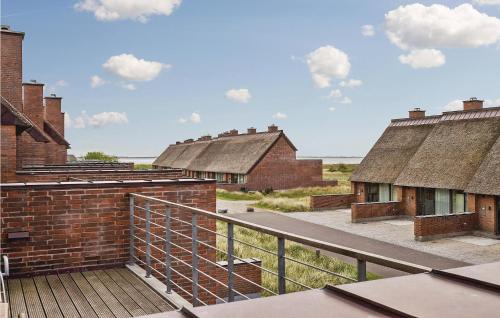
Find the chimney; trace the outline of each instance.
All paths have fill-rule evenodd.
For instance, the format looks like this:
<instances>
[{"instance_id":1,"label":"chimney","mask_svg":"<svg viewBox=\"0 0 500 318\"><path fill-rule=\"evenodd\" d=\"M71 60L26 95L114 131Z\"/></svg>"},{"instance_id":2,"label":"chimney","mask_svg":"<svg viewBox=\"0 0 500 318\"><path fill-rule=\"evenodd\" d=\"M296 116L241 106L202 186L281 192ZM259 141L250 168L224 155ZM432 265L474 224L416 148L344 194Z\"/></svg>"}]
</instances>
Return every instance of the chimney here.
<instances>
[{"instance_id":1,"label":"chimney","mask_svg":"<svg viewBox=\"0 0 500 318\"><path fill-rule=\"evenodd\" d=\"M1 91L1 95L9 101L16 108L21 111L23 110L22 93L22 48L24 33L11 30L9 26L2 25L0 29L0 60L1 78L0 83Z\"/></svg>"},{"instance_id":2,"label":"chimney","mask_svg":"<svg viewBox=\"0 0 500 318\"><path fill-rule=\"evenodd\" d=\"M412 119L418 119L425 118L425 110L422 109L417 107L409 111L409 118Z\"/></svg>"},{"instance_id":3,"label":"chimney","mask_svg":"<svg viewBox=\"0 0 500 318\"><path fill-rule=\"evenodd\" d=\"M183 142L185 143L190 143L194 142L194 139L190 138L192 139L188 139Z\"/></svg>"},{"instance_id":4,"label":"chimney","mask_svg":"<svg viewBox=\"0 0 500 318\"><path fill-rule=\"evenodd\" d=\"M251 127L247 129L247 134L256 134L257 130L255 129L257 128Z\"/></svg>"},{"instance_id":5,"label":"chimney","mask_svg":"<svg viewBox=\"0 0 500 318\"><path fill-rule=\"evenodd\" d=\"M209 135L203 135L205 136L200 136L202 137L198 138L198 141L208 141L212 139L213 138Z\"/></svg>"},{"instance_id":6,"label":"chimney","mask_svg":"<svg viewBox=\"0 0 500 318\"><path fill-rule=\"evenodd\" d=\"M45 102L45 118L60 134L64 136L64 114L61 110L61 102L62 98L55 95L54 93L49 96L44 98Z\"/></svg>"},{"instance_id":7,"label":"chimney","mask_svg":"<svg viewBox=\"0 0 500 318\"><path fill-rule=\"evenodd\" d=\"M43 129L43 125L45 114L45 110L43 104L43 90L44 84L36 82L35 80L31 80L31 82L22 84L23 92L23 111L39 128Z\"/></svg>"},{"instance_id":8,"label":"chimney","mask_svg":"<svg viewBox=\"0 0 500 318\"><path fill-rule=\"evenodd\" d=\"M483 108L483 105L484 101L482 100L480 100L475 97L472 97L468 100L463 101L463 110L465 111L474 110L478 110Z\"/></svg>"},{"instance_id":9,"label":"chimney","mask_svg":"<svg viewBox=\"0 0 500 318\"><path fill-rule=\"evenodd\" d=\"M233 129L229 131L229 136L236 136L238 135L238 131L237 129Z\"/></svg>"},{"instance_id":10,"label":"chimney","mask_svg":"<svg viewBox=\"0 0 500 318\"><path fill-rule=\"evenodd\" d=\"M178 141L177 140L175 144L178 145L183 143L179 141Z\"/></svg>"},{"instance_id":11,"label":"chimney","mask_svg":"<svg viewBox=\"0 0 500 318\"><path fill-rule=\"evenodd\" d=\"M277 132L278 130L278 126L277 126L273 124L270 126L268 126L268 132L272 133L273 132Z\"/></svg>"}]
</instances>

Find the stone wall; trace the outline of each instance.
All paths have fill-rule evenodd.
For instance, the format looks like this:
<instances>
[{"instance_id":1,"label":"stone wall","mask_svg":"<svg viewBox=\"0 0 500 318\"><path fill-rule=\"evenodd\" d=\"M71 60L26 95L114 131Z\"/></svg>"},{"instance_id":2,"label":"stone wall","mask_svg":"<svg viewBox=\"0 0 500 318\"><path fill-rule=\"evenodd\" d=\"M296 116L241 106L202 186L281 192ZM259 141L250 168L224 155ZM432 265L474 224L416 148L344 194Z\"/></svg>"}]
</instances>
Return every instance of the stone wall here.
<instances>
[{"instance_id":1,"label":"stone wall","mask_svg":"<svg viewBox=\"0 0 500 318\"><path fill-rule=\"evenodd\" d=\"M466 212L464 213L441 215L417 216L414 219L414 231L415 239L421 241L429 240L452 235L461 235L471 233L476 229L478 224L477 213L471 212Z\"/></svg>"},{"instance_id":2,"label":"stone wall","mask_svg":"<svg viewBox=\"0 0 500 318\"><path fill-rule=\"evenodd\" d=\"M354 203L356 199L355 195L352 193L348 194L342 194L320 195L312 195L310 198L310 206L311 210L321 210L337 208L350 207L352 203Z\"/></svg>"}]
</instances>

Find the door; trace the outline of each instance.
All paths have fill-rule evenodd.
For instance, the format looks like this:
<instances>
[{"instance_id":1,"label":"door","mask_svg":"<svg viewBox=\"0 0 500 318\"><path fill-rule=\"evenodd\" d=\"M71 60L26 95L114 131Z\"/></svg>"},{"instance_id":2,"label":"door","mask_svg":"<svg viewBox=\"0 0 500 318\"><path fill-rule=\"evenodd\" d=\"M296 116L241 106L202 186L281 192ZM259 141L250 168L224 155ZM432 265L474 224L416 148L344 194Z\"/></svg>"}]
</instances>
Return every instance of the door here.
<instances>
[{"instance_id":1,"label":"door","mask_svg":"<svg viewBox=\"0 0 500 318\"><path fill-rule=\"evenodd\" d=\"M419 188L417 192L417 205L418 209L417 214L420 215L434 215L435 213L435 189L431 188Z\"/></svg>"},{"instance_id":2,"label":"door","mask_svg":"<svg viewBox=\"0 0 500 318\"><path fill-rule=\"evenodd\" d=\"M496 199L496 234L499 235L500 235L500 196L497 196Z\"/></svg>"}]
</instances>

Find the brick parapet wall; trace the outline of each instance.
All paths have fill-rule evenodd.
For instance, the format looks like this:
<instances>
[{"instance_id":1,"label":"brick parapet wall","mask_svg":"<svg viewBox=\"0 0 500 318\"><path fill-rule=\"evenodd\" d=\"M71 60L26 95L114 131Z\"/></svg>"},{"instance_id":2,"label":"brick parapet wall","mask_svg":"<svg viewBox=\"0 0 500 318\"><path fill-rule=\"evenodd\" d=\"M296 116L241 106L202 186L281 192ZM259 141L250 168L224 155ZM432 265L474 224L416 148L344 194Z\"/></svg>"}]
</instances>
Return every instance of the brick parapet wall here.
<instances>
[{"instance_id":1,"label":"brick parapet wall","mask_svg":"<svg viewBox=\"0 0 500 318\"><path fill-rule=\"evenodd\" d=\"M452 235L459 235L471 233L478 227L478 214L473 212L466 212L464 213L441 215L417 216L414 219L414 235L416 240L422 241L439 238Z\"/></svg>"},{"instance_id":2,"label":"brick parapet wall","mask_svg":"<svg viewBox=\"0 0 500 318\"><path fill-rule=\"evenodd\" d=\"M234 260L234 273L243 277L251 281L256 284L252 284L238 276L234 276L234 290L245 295L261 293L262 289L258 286L262 285L262 272L261 268L262 264L261 260L252 258L244 260L248 263L238 260ZM222 298L228 298L228 289L217 283L217 295ZM227 284L228 278L228 272L221 269L218 273L217 279L221 282ZM227 261L221 261L217 263L227 269ZM238 297L237 292L234 297Z\"/></svg>"},{"instance_id":3,"label":"brick parapet wall","mask_svg":"<svg viewBox=\"0 0 500 318\"><path fill-rule=\"evenodd\" d=\"M70 181L76 181L73 179L92 180L141 180L164 179L177 179L183 177L181 170L175 169L170 170L82 170L50 171L22 170L17 172L17 182L47 182Z\"/></svg>"},{"instance_id":4,"label":"brick parapet wall","mask_svg":"<svg viewBox=\"0 0 500 318\"><path fill-rule=\"evenodd\" d=\"M311 210L322 210L335 208L350 207L352 203L354 203L357 197L352 193L349 194L341 194L319 195L312 195L310 199L310 206Z\"/></svg>"},{"instance_id":5,"label":"brick parapet wall","mask_svg":"<svg viewBox=\"0 0 500 318\"><path fill-rule=\"evenodd\" d=\"M353 203L351 206L351 221L354 223L365 221L387 219L394 218L400 215L401 211L400 207L401 203L398 201L393 201L391 202L384 202L362 203Z\"/></svg>"},{"instance_id":6,"label":"brick parapet wall","mask_svg":"<svg viewBox=\"0 0 500 318\"><path fill-rule=\"evenodd\" d=\"M30 165L26 165L22 166L23 170L35 171L33 170L42 171L49 171L72 170L105 170L110 169L114 170L118 169L123 170L134 170L134 162L102 162L82 161L79 162L75 162L63 164L58 164L36 165L32 166Z\"/></svg>"},{"instance_id":7,"label":"brick parapet wall","mask_svg":"<svg viewBox=\"0 0 500 318\"><path fill-rule=\"evenodd\" d=\"M211 181L160 181L142 182L134 181L121 183L112 181L103 183L75 182L63 184L53 183L25 184L2 184L1 200L2 248L0 253L5 254L10 258L12 276L21 276L81 270L113 266L123 266L129 257L129 193L133 192L177 202L210 211L215 211L215 183ZM200 255L215 262L215 250L200 246ZM208 244L215 245L215 235L209 232L200 233L199 238ZM191 249L191 240L180 237L173 237L173 242L186 248ZM200 217L198 225L215 230L215 221ZM189 221L192 215L172 208L172 216ZM191 257L181 250L174 250L173 254L191 264ZM29 238L9 239L8 233L28 232ZM173 226L181 232L191 236L191 227L178 224ZM173 266L187 277L191 277L191 270L179 264ZM207 279L200 277L200 283L210 290L215 290L214 284ZM200 261L200 268L204 271L216 275L213 268ZM191 285L174 275L174 280L189 291ZM200 292L201 298L212 304L215 300L206 293ZM152 205L152 209L159 209L162 213L165 208ZM154 233L165 236L161 229L156 229ZM165 243L159 241L154 243L160 248ZM159 260L164 257L153 253Z\"/></svg>"}]
</instances>

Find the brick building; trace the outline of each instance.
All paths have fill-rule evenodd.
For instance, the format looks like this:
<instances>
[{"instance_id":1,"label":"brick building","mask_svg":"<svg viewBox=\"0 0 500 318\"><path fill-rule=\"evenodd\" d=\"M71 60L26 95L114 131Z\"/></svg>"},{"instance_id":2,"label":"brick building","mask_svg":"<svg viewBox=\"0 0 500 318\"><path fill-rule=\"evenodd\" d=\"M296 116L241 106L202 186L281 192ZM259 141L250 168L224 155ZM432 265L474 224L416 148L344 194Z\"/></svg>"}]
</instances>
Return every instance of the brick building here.
<instances>
[{"instance_id":1,"label":"brick building","mask_svg":"<svg viewBox=\"0 0 500 318\"><path fill-rule=\"evenodd\" d=\"M35 81L23 83L22 45L25 33L14 31L7 26L2 26L0 38L1 44L1 66L0 71L1 83L1 111L2 117L1 121L2 165L2 182L15 181L15 171L27 165L65 164L69 144L64 137L64 115L61 111L61 98L53 95L44 98L43 93L44 85Z\"/></svg>"},{"instance_id":2,"label":"brick building","mask_svg":"<svg viewBox=\"0 0 500 318\"><path fill-rule=\"evenodd\" d=\"M448 112L435 116L426 116L424 111L420 109L411 110L408 118L393 120L351 177L353 191L357 204L353 204L352 217L354 221L385 218L403 215L415 217L415 238L422 239L444 235L481 231L483 234L500 235L500 107L483 108L483 101L472 98L463 102L464 110Z\"/></svg>"},{"instance_id":3,"label":"brick building","mask_svg":"<svg viewBox=\"0 0 500 318\"><path fill-rule=\"evenodd\" d=\"M217 179L218 187L230 190L239 190L243 188L251 190L278 189L283 189L307 186L318 186L336 183L336 181L322 181L322 160L297 160L296 155L297 149L283 132L277 126L271 125L266 132L257 132L255 128L249 128L247 133L240 134L236 129L220 134L215 138L204 136L195 141L191 139L171 145L153 162L153 168L179 168L184 170L185 175L192 177Z\"/></svg>"}]
</instances>

